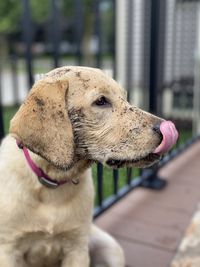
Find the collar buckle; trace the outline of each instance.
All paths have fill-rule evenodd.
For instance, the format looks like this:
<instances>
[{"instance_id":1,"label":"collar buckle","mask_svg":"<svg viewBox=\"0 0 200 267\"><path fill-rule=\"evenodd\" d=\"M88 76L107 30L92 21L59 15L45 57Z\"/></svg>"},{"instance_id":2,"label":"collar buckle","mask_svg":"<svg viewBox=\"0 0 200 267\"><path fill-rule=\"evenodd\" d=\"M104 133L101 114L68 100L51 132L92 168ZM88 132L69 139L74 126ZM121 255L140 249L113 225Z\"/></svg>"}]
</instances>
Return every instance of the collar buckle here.
<instances>
[{"instance_id":1,"label":"collar buckle","mask_svg":"<svg viewBox=\"0 0 200 267\"><path fill-rule=\"evenodd\" d=\"M59 185L60 184L55 181L47 179L44 177L42 177L38 176L38 179L41 184L51 189L55 189L58 188Z\"/></svg>"}]
</instances>

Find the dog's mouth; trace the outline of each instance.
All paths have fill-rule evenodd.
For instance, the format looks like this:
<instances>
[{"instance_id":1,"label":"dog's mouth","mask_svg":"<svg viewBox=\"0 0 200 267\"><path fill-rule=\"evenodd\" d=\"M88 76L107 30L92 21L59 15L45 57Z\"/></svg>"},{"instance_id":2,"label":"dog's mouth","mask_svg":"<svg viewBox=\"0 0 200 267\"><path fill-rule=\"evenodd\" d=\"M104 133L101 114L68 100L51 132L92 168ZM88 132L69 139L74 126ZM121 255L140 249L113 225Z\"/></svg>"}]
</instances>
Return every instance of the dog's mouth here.
<instances>
[{"instance_id":1,"label":"dog's mouth","mask_svg":"<svg viewBox=\"0 0 200 267\"><path fill-rule=\"evenodd\" d=\"M161 156L157 154L153 153L149 153L147 156L136 159L131 160L123 159L108 159L106 162L107 165L112 168L119 168L127 166L136 166L141 167L141 164L143 167L152 165L154 163L159 160Z\"/></svg>"},{"instance_id":2,"label":"dog's mouth","mask_svg":"<svg viewBox=\"0 0 200 267\"><path fill-rule=\"evenodd\" d=\"M162 137L162 139L159 145L151 152L145 156L134 159L117 159L111 158L106 161L107 165L113 168L118 168L126 166L147 167L153 164L160 159L162 155L169 151L175 144L178 138L178 133L176 129L174 124L170 121L163 121L160 125L160 134Z\"/></svg>"}]
</instances>

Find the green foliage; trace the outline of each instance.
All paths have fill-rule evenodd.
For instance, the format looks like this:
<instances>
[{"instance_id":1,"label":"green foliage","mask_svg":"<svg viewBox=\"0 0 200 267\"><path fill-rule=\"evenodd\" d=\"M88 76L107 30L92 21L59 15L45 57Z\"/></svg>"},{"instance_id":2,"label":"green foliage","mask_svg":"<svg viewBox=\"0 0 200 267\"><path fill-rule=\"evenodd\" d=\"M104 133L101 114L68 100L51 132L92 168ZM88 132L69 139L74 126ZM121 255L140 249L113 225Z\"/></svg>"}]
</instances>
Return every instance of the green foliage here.
<instances>
[{"instance_id":1,"label":"green foliage","mask_svg":"<svg viewBox=\"0 0 200 267\"><path fill-rule=\"evenodd\" d=\"M9 130L10 121L18 109L18 107L13 106L9 106L7 107L3 107L3 118L4 124L5 134L7 134Z\"/></svg>"},{"instance_id":2,"label":"green foliage","mask_svg":"<svg viewBox=\"0 0 200 267\"><path fill-rule=\"evenodd\" d=\"M22 2L21 0L0 0L0 33L3 34L9 34L20 30L20 23L22 16L23 9ZM45 21L48 15L49 11L49 0L30 0L30 5L31 15L33 22L37 23L41 23Z\"/></svg>"},{"instance_id":3,"label":"green foliage","mask_svg":"<svg viewBox=\"0 0 200 267\"><path fill-rule=\"evenodd\" d=\"M20 22L22 14L23 8L22 4L22 0L0 0L0 33L7 34L15 32L20 30ZM51 0L29 0L31 15L32 21L35 23L44 23L48 18L51 11ZM56 3L62 11L64 16L71 18L73 18L75 4L75 0L57 0ZM94 2L91 0L82 0L84 8L84 16L86 17L91 15L93 10L92 11Z\"/></svg>"},{"instance_id":4,"label":"green foliage","mask_svg":"<svg viewBox=\"0 0 200 267\"><path fill-rule=\"evenodd\" d=\"M183 132L183 130L179 132L179 136L178 143L177 145L185 143L188 139L192 138L192 130L184 130Z\"/></svg>"},{"instance_id":5,"label":"green foliage","mask_svg":"<svg viewBox=\"0 0 200 267\"><path fill-rule=\"evenodd\" d=\"M49 7L49 0L30 0L30 8L31 12L32 20L37 23L43 23L48 17L50 8Z\"/></svg>"},{"instance_id":6,"label":"green foliage","mask_svg":"<svg viewBox=\"0 0 200 267\"><path fill-rule=\"evenodd\" d=\"M20 17L22 13L21 2L18 0L0 0L0 33L6 34L9 33L15 32L19 27L19 23Z\"/></svg>"},{"instance_id":7,"label":"green foliage","mask_svg":"<svg viewBox=\"0 0 200 267\"><path fill-rule=\"evenodd\" d=\"M74 15L74 9L75 1L67 0L63 0L63 7L62 11L64 16L70 18Z\"/></svg>"}]
</instances>

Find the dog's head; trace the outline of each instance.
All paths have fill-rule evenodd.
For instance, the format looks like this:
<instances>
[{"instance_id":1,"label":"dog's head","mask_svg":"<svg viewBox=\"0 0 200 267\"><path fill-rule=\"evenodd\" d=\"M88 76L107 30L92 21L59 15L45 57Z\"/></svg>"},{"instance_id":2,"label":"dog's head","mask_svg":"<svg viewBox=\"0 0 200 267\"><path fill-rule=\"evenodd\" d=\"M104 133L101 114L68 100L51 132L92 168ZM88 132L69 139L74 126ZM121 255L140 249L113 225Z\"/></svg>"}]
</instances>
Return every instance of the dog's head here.
<instances>
[{"instance_id":1,"label":"dog's head","mask_svg":"<svg viewBox=\"0 0 200 267\"><path fill-rule=\"evenodd\" d=\"M83 159L105 163L113 167L119 167L127 165L142 167L149 166L159 159L161 154L167 151L175 142L177 138L177 133L174 126L171 122L167 122L140 109L129 104L126 100L126 93L115 81L107 76L101 71L97 69L82 67L63 67L52 71L40 80L35 83L26 100L14 117L11 122L10 131L13 136L20 141L32 151L38 154L57 167L63 169L67 169L80 159Z\"/></svg>"}]
</instances>

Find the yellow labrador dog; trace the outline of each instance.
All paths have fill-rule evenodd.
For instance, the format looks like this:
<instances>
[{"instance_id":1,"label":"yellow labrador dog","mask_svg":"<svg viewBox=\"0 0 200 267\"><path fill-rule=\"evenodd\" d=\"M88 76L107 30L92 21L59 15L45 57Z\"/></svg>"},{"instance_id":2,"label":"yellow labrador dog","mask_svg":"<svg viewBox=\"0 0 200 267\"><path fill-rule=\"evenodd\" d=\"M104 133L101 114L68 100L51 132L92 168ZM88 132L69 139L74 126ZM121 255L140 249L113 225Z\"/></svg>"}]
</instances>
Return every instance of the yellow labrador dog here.
<instances>
[{"instance_id":1,"label":"yellow labrador dog","mask_svg":"<svg viewBox=\"0 0 200 267\"><path fill-rule=\"evenodd\" d=\"M92 224L92 217L94 190L91 174L89 167L94 162L100 162L115 168L132 165L141 167L148 166L159 160L160 156L173 146L177 138L177 132L172 122L165 121L130 105L126 100L124 90L113 80L97 69L82 67L62 67L47 73L42 79L35 83L27 98L11 121L10 134L3 140L0 151L0 267L86 267L91 266L100 267L125 267L124 258L122 250L115 240Z\"/></svg>"}]
</instances>

